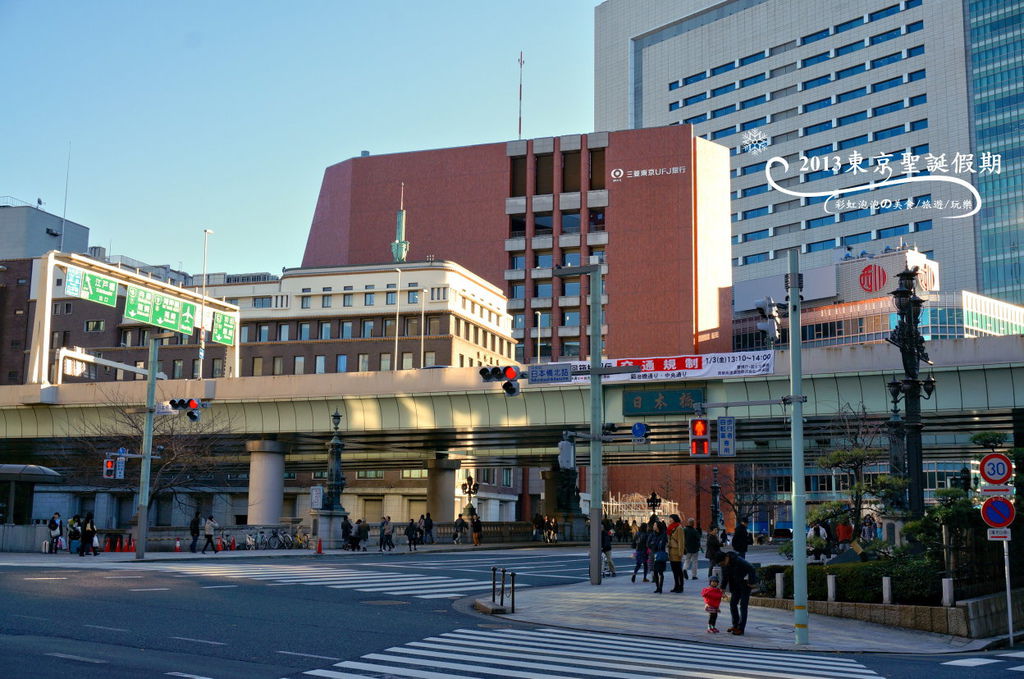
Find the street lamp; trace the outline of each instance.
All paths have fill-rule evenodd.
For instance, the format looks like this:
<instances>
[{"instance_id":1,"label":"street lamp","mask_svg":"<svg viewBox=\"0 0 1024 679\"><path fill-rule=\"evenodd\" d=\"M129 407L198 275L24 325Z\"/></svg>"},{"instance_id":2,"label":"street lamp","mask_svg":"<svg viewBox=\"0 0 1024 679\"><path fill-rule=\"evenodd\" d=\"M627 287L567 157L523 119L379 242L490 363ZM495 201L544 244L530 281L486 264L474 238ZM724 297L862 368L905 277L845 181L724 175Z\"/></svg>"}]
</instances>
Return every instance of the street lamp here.
<instances>
[{"instance_id":1,"label":"street lamp","mask_svg":"<svg viewBox=\"0 0 1024 679\"><path fill-rule=\"evenodd\" d=\"M931 364L919 328L921 312L924 300L915 293L919 267L913 265L898 274L899 281L897 289L891 292L899 321L887 340L899 348L905 375L903 379L890 381L887 385L893 404L893 416L890 420L890 455L894 470L898 471L908 479L908 509L912 518L920 518L924 512L924 480L922 442L921 399L930 399L937 384L932 376L922 381L919 377L920 361ZM897 404L902 398L905 406L905 421L899 427ZM899 447L900 438L904 444L905 460L901 458Z\"/></svg>"},{"instance_id":2,"label":"street lamp","mask_svg":"<svg viewBox=\"0 0 1024 679\"><path fill-rule=\"evenodd\" d=\"M344 449L344 445L339 435L339 428L342 417L337 408L331 416L333 428L333 436L327 444L328 454L328 473L327 496L325 500L326 510L345 512L341 502L341 495L347 483L342 470L341 456Z\"/></svg>"},{"instance_id":3,"label":"street lamp","mask_svg":"<svg viewBox=\"0 0 1024 679\"><path fill-rule=\"evenodd\" d=\"M466 480L461 487L463 493L468 497L466 511L470 517L476 516L476 511L473 505L472 500L473 496L478 494L479 487L479 483L474 482L473 475L467 474Z\"/></svg>"},{"instance_id":4,"label":"street lamp","mask_svg":"<svg viewBox=\"0 0 1024 679\"><path fill-rule=\"evenodd\" d=\"M652 514L656 514L657 510L661 506L662 502L661 498L653 491L652 492L649 498L647 498L646 502Z\"/></svg>"},{"instance_id":5,"label":"street lamp","mask_svg":"<svg viewBox=\"0 0 1024 679\"><path fill-rule=\"evenodd\" d=\"M206 332L205 325L205 303L207 292L207 263L208 241L209 235L215 232L210 229L204 228L203 274L202 297L201 307L199 321L199 338L200 342L199 357L199 370L198 379L202 380L204 371L203 368L205 357Z\"/></svg>"},{"instance_id":6,"label":"street lamp","mask_svg":"<svg viewBox=\"0 0 1024 679\"><path fill-rule=\"evenodd\" d=\"M713 475L713 480L711 486L711 530L716 532L720 525L720 496L721 488L718 479L718 465L712 467Z\"/></svg>"}]
</instances>

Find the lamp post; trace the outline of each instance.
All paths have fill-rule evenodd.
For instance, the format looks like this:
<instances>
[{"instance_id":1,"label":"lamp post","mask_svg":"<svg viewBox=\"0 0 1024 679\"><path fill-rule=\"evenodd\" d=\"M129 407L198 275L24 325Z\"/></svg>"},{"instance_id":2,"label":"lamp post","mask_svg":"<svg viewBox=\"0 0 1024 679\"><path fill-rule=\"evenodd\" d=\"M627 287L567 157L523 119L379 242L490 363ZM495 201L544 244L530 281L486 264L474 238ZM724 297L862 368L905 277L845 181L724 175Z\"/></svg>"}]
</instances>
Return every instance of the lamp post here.
<instances>
[{"instance_id":1,"label":"lamp post","mask_svg":"<svg viewBox=\"0 0 1024 679\"><path fill-rule=\"evenodd\" d=\"M204 228L203 271L202 299L199 321L199 341L200 345L199 354L199 368L198 379L202 380L204 372L203 366L205 361L206 329L205 326L205 301L207 293L207 263L208 241L209 235L214 233L212 229Z\"/></svg>"},{"instance_id":2,"label":"lamp post","mask_svg":"<svg viewBox=\"0 0 1024 679\"><path fill-rule=\"evenodd\" d=\"M328 477L326 505L325 509L332 511L345 511L341 503L341 495L347 484L343 472L341 458L344 449L344 445L339 435L339 428L341 420L341 416L337 409L331 416L333 428L333 436L327 444L328 454Z\"/></svg>"},{"instance_id":3,"label":"lamp post","mask_svg":"<svg viewBox=\"0 0 1024 679\"><path fill-rule=\"evenodd\" d=\"M662 502L661 498L653 491L646 501L648 506L652 514L656 514L659 507L661 506Z\"/></svg>"},{"instance_id":4,"label":"lamp post","mask_svg":"<svg viewBox=\"0 0 1024 679\"><path fill-rule=\"evenodd\" d=\"M920 361L932 364L924 347L924 340L919 329L921 309L925 301L916 294L916 285L919 267L913 265L898 274L899 282L897 289L891 293L898 316L897 325L887 340L899 348L905 376L902 380L893 380L887 384L893 403L894 415L892 433L899 437L895 422L896 403L903 398L905 410L905 420L902 426L902 438L905 448L905 466L901 471L908 481L908 507L910 516L916 519L922 517L924 512L924 480L922 442L921 398L929 399L935 388L934 376L922 381L919 375Z\"/></svg>"},{"instance_id":5,"label":"lamp post","mask_svg":"<svg viewBox=\"0 0 1024 679\"><path fill-rule=\"evenodd\" d=\"M720 526L720 496L721 488L718 479L718 465L712 467L713 475L713 480L711 486L711 530L716 531Z\"/></svg>"},{"instance_id":6,"label":"lamp post","mask_svg":"<svg viewBox=\"0 0 1024 679\"><path fill-rule=\"evenodd\" d=\"M136 541L136 560L145 559L146 544L148 539L148 509L150 497L151 462L152 456L154 423L156 408L155 394L159 347L163 340L174 335L170 331L152 335L149 339L145 416L142 444L137 512Z\"/></svg>"},{"instance_id":7,"label":"lamp post","mask_svg":"<svg viewBox=\"0 0 1024 679\"><path fill-rule=\"evenodd\" d=\"M476 516L476 510L472 502L473 496L478 494L479 487L479 483L475 482L472 475L467 474L466 480L461 487L463 492L467 497L466 513L471 517Z\"/></svg>"}]
</instances>

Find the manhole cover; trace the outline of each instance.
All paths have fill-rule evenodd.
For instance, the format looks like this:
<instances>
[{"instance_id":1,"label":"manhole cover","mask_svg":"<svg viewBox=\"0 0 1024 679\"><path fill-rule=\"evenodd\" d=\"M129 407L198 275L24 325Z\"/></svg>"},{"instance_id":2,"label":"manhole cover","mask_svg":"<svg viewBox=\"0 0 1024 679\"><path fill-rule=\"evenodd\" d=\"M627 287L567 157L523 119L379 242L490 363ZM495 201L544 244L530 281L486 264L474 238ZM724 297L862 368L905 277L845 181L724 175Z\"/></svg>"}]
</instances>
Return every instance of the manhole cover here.
<instances>
[{"instance_id":1,"label":"manhole cover","mask_svg":"<svg viewBox=\"0 0 1024 679\"><path fill-rule=\"evenodd\" d=\"M395 600L368 600L360 602L369 605L378 605L382 606L387 605L406 605L410 602L405 601Z\"/></svg>"}]
</instances>

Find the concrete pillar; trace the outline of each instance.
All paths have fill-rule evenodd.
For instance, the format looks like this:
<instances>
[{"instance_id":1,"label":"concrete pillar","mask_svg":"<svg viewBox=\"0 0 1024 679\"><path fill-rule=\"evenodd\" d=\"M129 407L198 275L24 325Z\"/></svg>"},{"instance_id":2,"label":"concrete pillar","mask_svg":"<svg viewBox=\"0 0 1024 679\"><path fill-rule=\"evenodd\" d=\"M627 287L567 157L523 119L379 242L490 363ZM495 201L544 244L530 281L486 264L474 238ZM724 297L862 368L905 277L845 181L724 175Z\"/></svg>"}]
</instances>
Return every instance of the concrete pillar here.
<instances>
[{"instance_id":1,"label":"concrete pillar","mask_svg":"<svg viewBox=\"0 0 1024 679\"><path fill-rule=\"evenodd\" d=\"M835 602L836 598L837 576L834 574L827 574L827 602Z\"/></svg>"},{"instance_id":2,"label":"concrete pillar","mask_svg":"<svg viewBox=\"0 0 1024 679\"><path fill-rule=\"evenodd\" d=\"M455 494L456 472L461 466L461 461L442 458L427 461L427 510L435 522L451 522L455 520Z\"/></svg>"},{"instance_id":3,"label":"concrete pillar","mask_svg":"<svg viewBox=\"0 0 1024 679\"><path fill-rule=\"evenodd\" d=\"M954 586L953 578L943 578L941 582L942 584L942 605L945 607L951 607L955 605Z\"/></svg>"},{"instance_id":4,"label":"concrete pillar","mask_svg":"<svg viewBox=\"0 0 1024 679\"><path fill-rule=\"evenodd\" d=\"M93 510L95 526L99 529L109 529L117 527L117 503L113 495L108 492L97 492L94 497L94 505Z\"/></svg>"},{"instance_id":5,"label":"concrete pillar","mask_svg":"<svg viewBox=\"0 0 1024 679\"><path fill-rule=\"evenodd\" d=\"M544 490L543 507L544 515L549 516L557 514L558 510L559 470L545 470L540 473L544 483Z\"/></svg>"},{"instance_id":6,"label":"concrete pillar","mask_svg":"<svg viewBox=\"0 0 1024 679\"><path fill-rule=\"evenodd\" d=\"M776 599L785 599L785 576L783 572L779 572L775 574Z\"/></svg>"},{"instance_id":7,"label":"concrete pillar","mask_svg":"<svg viewBox=\"0 0 1024 679\"><path fill-rule=\"evenodd\" d=\"M891 577L885 575L882 579L882 592L883 604L892 604L892 584Z\"/></svg>"},{"instance_id":8,"label":"concrete pillar","mask_svg":"<svg viewBox=\"0 0 1024 679\"><path fill-rule=\"evenodd\" d=\"M255 440L246 442L246 450L250 457L249 485L247 519L248 525L274 525L279 523L282 513L284 485L284 445L277 441Z\"/></svg>"}]
</instances>

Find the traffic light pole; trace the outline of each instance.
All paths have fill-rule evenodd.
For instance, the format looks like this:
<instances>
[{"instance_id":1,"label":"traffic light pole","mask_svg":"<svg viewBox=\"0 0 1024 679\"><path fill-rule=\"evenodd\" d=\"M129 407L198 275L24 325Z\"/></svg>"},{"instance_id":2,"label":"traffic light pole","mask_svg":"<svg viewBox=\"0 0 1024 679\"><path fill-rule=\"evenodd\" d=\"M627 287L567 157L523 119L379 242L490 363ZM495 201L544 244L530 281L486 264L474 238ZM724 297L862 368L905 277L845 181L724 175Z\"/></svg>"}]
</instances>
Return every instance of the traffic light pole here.
<instances>
[{"instance_id":1,"label":"traffic light pole","mask_svg":"<svg viewBox=\"0 0 1024 679\"><path fill-rule=\"evenodd\" d=\"M798 252L791 250L789 254L789 273L787 283L789 314L790 396L793 409L791 417L791 445L792 449L791 472L792 489L793 557L794 618L795 641L796 645L807 645L809 641L807 599L806 503L804 464L803 417L801 335L801 287Z\"/></svg>"},{"instance_id":2,"label":"traffic light pole","mask_svg":"<svg viewBox=\"0 0 1024 679\"><path fill-rule=\"evenodd\" d=\"M144 559L148 532L148 511L155 411L156 370L159 344L160 338L166 333L160 333L151 337L149 346L145 421L143 433L141 467L138 497L136 536L136 560Z\"/></svg>"}]
</instances>

